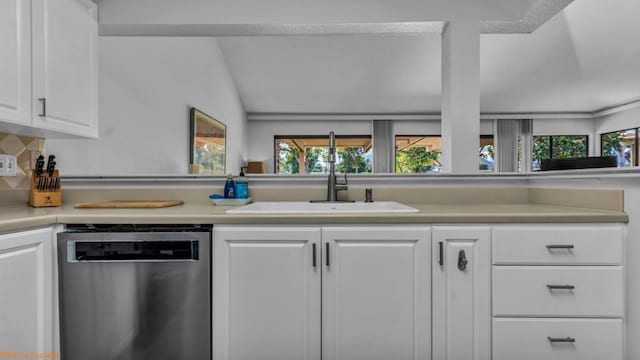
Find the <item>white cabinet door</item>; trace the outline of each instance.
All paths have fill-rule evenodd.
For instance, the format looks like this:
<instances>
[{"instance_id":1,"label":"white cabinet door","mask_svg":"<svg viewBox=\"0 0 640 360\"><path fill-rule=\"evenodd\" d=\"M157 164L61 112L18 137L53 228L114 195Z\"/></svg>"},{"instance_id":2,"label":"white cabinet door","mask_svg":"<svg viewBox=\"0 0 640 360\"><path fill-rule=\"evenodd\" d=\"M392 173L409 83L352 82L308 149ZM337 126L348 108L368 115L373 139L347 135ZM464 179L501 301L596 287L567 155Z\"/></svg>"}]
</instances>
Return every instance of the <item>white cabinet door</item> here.
<instances>
[{"instance_id":1,"label":"white cabinet door","mask_svg":"<svg viewBox=\"0 0 640 360\"><path fill-rule=\"evenodd\" d=\"M354 360L358 359L377 360L430 359L430 231L429 227L413 226L357 226L351 227L323 227L322 239L323 245L323 281L323 360Z\"/></svg>"},{"instance_id":2,"label":"white cabinet door","mask_svg":"<svg viewBox=\"0 0 640 360\"><path fill-rule=\"evenodd\" d=\"M622 319L557 318L494 318L493 323L494 340L493 345L493 360L619 360L624 359L624 325Z\"/></svg>"},{"instance_id":3,"label":"white cabinet door","mask_svg":"<svg viewBox=\"0 0 640 360\"><path fill-rule=\"evenodd\" d=\"M24 0L0 0L0 121L24 125L31 125L30 113L31 109L31 21L31 8L30 1Z\"/></svg>"},{"instance_id":4,"label":"white cabinet door","mask_svg":"<svg viewBox=\"0 0 640 360\"><path fill-rule=\"evenodd\" d=\"M214 341L213 348L215 360L281 360L285 359L320 360L321 301L320 244L320 227L279 227L215 226L214 231L214 275Z\"/></svg>"},{"instance_id":5,"label":"white cabinet door","mask_svg":"<svg viewBox=\"0 0 640 360\"><path fill-rule=\"evenodd\" d=\"M433 329L433 359L444 360L489 360L491 356L491 289L490 228L483 226L440 226L433 228Z\"/></svg>"},{"instance_id":6,"label":"white cabinet door","mask_svg":"<svg viewBox=\"0 0 640 360\"><path fill-rule=\"evenodd\" d=\"M33 125L36 127L80 136L97 137L97 4L88 0L33 0L33 84L32 111Z\"/></svg>"},{"instance_id":7,"label":"white cabinet door","mask_svg":"<svg viewBox=\"0 0 640 360\"><path fill-rule=\"evenodd\" d=\"M2 292L0 299L0 351L17 353L19 358L25 352L31 357L31 353L47 354L52 352L52 317L53 313L52 284L53 280L52 269L52 256L51 252L52 232L50 228L0 235L0 288Z\"/></svg>"}]
</instances>

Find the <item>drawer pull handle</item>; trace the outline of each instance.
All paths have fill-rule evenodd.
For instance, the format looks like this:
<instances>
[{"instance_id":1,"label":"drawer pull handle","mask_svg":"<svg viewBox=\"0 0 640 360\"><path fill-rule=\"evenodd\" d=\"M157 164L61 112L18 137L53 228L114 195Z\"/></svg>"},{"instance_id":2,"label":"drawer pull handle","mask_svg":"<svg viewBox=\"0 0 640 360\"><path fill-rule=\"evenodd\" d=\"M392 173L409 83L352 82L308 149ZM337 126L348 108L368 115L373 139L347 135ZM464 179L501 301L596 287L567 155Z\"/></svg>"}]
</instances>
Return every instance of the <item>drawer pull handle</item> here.
<instances>
[{"instance_id":1,"label":"drawer pull handle","mask_svg":"<svg viewBox=\"0 0 640 360\"><path fill-rule=\"evenodd\" d=\"M547 286L549 290L557 290L555 289L562 290L574 290L576 286L572 285L556 285L548 284L545 286Z\"/></svg>"},{"instance_id":2,"label":"drawer pull handle","mask_svg":"<svg viewBox=\"0 0 640 360\"><path fill-rule=\"evenodd\" d=\"M560 244L556 245L546 245L546 246L548 250L559 249L568 249L566 250L574 249L574 245L568 244L570 245L565 245Z\"/></svg>"},{"instance_id":3,"label":"drawer pull handle","mask_svg":"<svg viewBox=\"0 0 640 360\"><path fill-rule=\"evenodd\" d=\"M549 342L554 343L575 343L576 341L576 339L571 337L561 338L559 338L547 337Z\"/></svg>"}]
</instances>

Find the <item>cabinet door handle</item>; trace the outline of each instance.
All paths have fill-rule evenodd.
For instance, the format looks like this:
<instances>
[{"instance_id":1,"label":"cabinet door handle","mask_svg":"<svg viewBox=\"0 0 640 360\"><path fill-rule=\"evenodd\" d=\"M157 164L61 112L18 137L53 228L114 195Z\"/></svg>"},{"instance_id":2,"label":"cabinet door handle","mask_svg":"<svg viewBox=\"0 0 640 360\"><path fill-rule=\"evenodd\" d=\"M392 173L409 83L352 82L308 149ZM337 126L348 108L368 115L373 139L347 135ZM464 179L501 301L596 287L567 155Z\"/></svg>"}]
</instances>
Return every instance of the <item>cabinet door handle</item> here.
<instances>
[{"instance_id":1,"label":"cabinet door handle","mask_svg":"<svg viewBox=\"0 0 640 360\"><path fill-rule=\"evenodd\" d=\"M325 245L326 251L325 258L326 262L326 266L329 267L330 265L330 246L328 242Z\"/></svg>"},{"instance_id":2,"label":"cabinet door handle","mask_svg":"<svg viewBox=\"0 0 640 360\"><path fill-rule=\"evenodd\" d=\"M317 266L316 261L316 245L314 242L312 245L312 266L315 268Z\"/></svg>"},{"instance_id":3,"label":"cabinet door handle","mask_svg":"<svg viewBox=\"0 0 640 360\"><path fill-rule=\"evenodd\" d=\"M561 338L547 337L549 342L554 343L575 343L576 341L576 339L571 337Z\"/></svg>"},{"instance_id":4,"label":"cabinet door handle","mask_svg":"<svg viewBox=\"0 0 640 360\"><path fill-rule=\"evenodd\" d=\"M464 250L460 250L458 256L458 269L461 271L465 271L467 267L468 261Z\"/></svg>"},{"instance_id":5,"label":"cabinet door handle","mask_svg":"<svg viewBox=\"0 0 640 360\"><path fill-rule=\"evenodd\" d=\"M557 244L559 245L546 245L546 247L548 250L559 249L565 249L569 250L570 249L574 249L574 245L570 244L565 244L567 245L561 244Z\"/></svg>"},{"instance_id":6,"label":"cabinet door handle","mask_svg":"<svg viewBox=\"0 0 640 360\"><path fill-rule=\"evenodd\" d=\"M576 286L567 284L568 285L557 285L547 284L548 289L551 290L557 289L560 290L574 290Z\"/></svg>"},{"instance_id":7,"label":"cabinet door handle","mask_svg":"<svg viewBox=\"0 0 640 360\"><path fill-rule=\"evenodd\" d=\"M42 104L42 113L37 115L40 117L46 117L46 98L42 97L44 98L38 98L38 99Z\"/></svg>"},{"instance_id":8,"label":"cabinet door handle","mask_svg":"<svg viewBox=\"0 0 640 360\"><path fill-rule=\"evenodd\" d=\"M439 265L442 266L443 266L443 243L441 240L439 243Z\"/></svg>"}]
</instances>

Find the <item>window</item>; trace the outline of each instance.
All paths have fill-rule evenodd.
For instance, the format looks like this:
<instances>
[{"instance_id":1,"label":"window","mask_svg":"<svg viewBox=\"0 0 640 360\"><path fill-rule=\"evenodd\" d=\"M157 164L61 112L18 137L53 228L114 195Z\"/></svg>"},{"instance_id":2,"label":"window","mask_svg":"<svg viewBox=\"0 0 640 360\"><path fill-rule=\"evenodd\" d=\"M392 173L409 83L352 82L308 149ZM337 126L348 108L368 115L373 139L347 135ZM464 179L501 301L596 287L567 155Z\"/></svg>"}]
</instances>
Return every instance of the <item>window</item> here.
<instances>
[{"instance_id":1,"label":"window","mask_svg":"<svg viewBox=\"0 0 640 360\"><path fill-rule=\"evenodd\" d=\"M441 169L441 149L442 147L440 135L396 135L395 140L395 173L418 173L439 172ZM483 135L480 137L479 160L479 170L493 171L494 165L494 142L493 135Z\"/></svg>"},{"instance_id":2,"label":"window","mask_svg":"<svg viewBox=\"0 0 640 360\"><path fill-rule=\"evenodd\" d=\"M616 156L618 167L623 167L638 166L638 128L606 133L601 135L601 156Z\"/></svg>"},{"instance_id":3,"label":"window","mask_svg":"<svg viewBox=\"0 0 640 360\"><path fill-rule=\"evenodd\" d=\"M560 159L586 157L588 156L588 135L550 135L548 136L533 136L532 153L532 170L536 171L541 169L542 160L547 159Z\"/></svg>"},{"instance_id":4,"label":"window","mask_svg":"<svg viewBox=\"0 0 640 360\"><path fill-rule=\"evenodd\" d=\"M275 148L275 164L274 168L276 174L317 174L329 172L328 155L329 136L274 136ZM372 145L371 136L350 136L336 135L336 171L342 173L372 173Z\"/></svg>"},{"instance_id":5,"label":"window","mask_svg":"<svg viewBox=\"0 0 640 360\"><path fill-rule=\"evenodd\" d=\"M480 160L479 169L482 171L494 171L494 160L495 154L494 139L493 135L481 135L480 140L480 147L479 152Z\"/></svg>"},{"instance_id":6,"label":"window","mask_svg":"<svg viewBox=\"0 0 640 360\"><path fill-rule=\"evenodd\" d=\"M420 136L397 135L395 138L395 173L416 173L439 172L441 168L441 138L439 135L425 136Z\"/></svg>"}]
</instances>

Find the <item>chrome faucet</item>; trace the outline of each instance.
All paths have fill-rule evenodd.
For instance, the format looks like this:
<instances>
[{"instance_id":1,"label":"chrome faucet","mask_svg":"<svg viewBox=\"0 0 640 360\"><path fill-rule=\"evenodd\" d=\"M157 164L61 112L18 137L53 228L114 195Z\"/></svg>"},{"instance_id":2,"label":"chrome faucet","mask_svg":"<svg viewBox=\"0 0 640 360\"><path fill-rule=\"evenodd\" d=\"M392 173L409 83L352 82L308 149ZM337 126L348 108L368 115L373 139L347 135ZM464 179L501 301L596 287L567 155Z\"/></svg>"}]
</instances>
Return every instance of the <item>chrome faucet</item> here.
<instances>
[{"instance_id":1,"label":"chrome faucet","mask_svg":"<svg viewBox=\"0 0 640 360\"><path fill-rule=\"evenodd\" d=\"M328 157L329 167L328 183L327 194L327 202L338 202L338 191L344 190L348 190L348 182L346 172L344 175L344 183L338 183L335 171L336 153L336 146L335 133L332 131L330 131L329 136L329 153Z\"/></svg>"}]
</instances>

